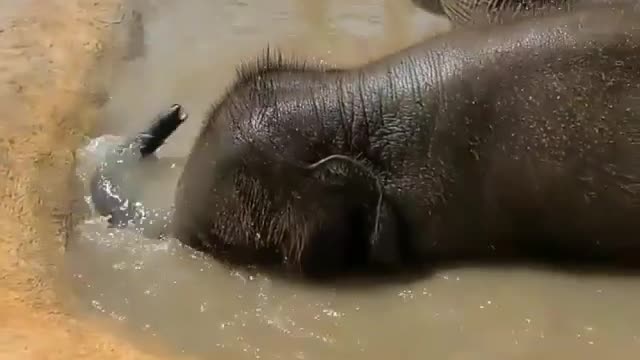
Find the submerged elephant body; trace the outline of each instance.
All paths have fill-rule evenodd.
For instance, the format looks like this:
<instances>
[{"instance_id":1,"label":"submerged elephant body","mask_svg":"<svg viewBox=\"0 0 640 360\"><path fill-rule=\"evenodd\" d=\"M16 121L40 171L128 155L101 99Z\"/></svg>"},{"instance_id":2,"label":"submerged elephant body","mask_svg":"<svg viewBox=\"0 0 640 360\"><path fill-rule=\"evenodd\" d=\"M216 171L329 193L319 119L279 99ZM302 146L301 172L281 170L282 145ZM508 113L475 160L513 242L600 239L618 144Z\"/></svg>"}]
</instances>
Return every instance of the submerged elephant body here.
<instances>
[{"instance_id":1,"label":"submerged elephant body","mask_svg":"<svg viewBox=\"0 0 640 360\"><path fill-rule=\"evenodd\" d=\"M614 8L580 11L468 31L450 32L364 66L346 70L331 70L291 65L268 56L252 68L243 69L237 82L210 112L189 155L176 192L171 231L180 241L230 263L281 266L308 276L333 275L357 269L401 269L443 261L518 258L538 258L590 263L601 261L618 265L640 265L640 116L640 16L636 12Z\"/></svg>"}]
</instances>

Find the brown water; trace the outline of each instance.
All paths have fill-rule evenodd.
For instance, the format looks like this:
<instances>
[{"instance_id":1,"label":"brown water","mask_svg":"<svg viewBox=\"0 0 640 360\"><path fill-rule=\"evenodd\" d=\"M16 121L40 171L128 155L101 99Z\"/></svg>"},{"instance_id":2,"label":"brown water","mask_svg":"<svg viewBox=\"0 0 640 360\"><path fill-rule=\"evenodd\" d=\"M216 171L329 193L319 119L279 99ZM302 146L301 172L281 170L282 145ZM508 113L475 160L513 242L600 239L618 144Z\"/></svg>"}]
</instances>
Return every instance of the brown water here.
<instances>
[{"instance_id":1,"label":"brown water","mask_svg":"<svg viewBox=\"0 0 640 360\"><path fill-rule=\"evenodd\" d=\"M473 268L442 271L418 281L367 287L315 287L227 269L214 261L179 245L175 240L162 241L142 238L127 230L108 230L102 220L93 218L80 224L67 250L67 272L73 292L68 302L82 314L98 315L140 342L150 336L169 344L178 352L220 359L466 359L637 359L640 354L640 278L575 275L522 268L485 269ZM403 47L447 28L447 22L414 9L409 0L336 0L332 1L312 0L214 0L148 1L132 3L143 15L144 33L133 31L133 55L125 58L130 60L110 69L113 77L101 132L123 135L139 130L155 113L178 101L192 114L189 121L160 152L161 156L184 156L207 109L233 79L235 66L242 60L257 54L268 44L285 49L285 53L348 65L359 63ZM154 176L145 193L148 201L169 202L180 165L161 178ZM95 158L87 148L80 152L79 174L83 177Z\"/></svg>"}]
</instances>

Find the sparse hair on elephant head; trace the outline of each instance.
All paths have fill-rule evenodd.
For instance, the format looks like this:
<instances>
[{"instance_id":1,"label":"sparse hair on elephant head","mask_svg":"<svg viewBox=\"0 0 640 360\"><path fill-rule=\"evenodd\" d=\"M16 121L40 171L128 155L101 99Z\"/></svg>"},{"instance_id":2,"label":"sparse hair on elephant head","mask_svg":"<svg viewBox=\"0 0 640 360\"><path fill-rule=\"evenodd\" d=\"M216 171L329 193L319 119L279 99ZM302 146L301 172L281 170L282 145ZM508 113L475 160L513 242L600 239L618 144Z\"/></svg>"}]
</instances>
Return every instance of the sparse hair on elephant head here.
<instances>
[{"instance_id":1,"label":"sparse hair on elephant head","mask_svg":"<svg viewBox=\"0 0 640 360\"><path fill-rule=\"evenodd\" d=\"M177 185L173 207L169 209L150 209L135 199L135 191L127 191L126 174L136 162L148 158L187 117L179 105L160 115L147 129L118 147L96 171L92 183L92 199L99 214L109 217L114 226L132 225L144 231L151 227L159 228L191 247L208 253L224 262L240 265L289 268L289 272L315 278L362 269L373 272L378 266L388 270L398 263L397 237L400 227L385 193L380 174L374 171L374 165L361 155L368 140L363 125L334 111L336 103L343 104L341 82L347 72L283 59L282 54L268 50L253 63L240 66L236 82L210 111L191 150Z\"/></svg>"},{"instance_id":2,"label":"sparse hair on elephant head","mask_svg":"<svg viewBox=\"0 0 640 360\"><path fill-rule=\"evenodd\" d=\"M386 199L380 177L369 163L359 157L358 142L367 141L358 125L334 111L333 101L339 101L336 85L345 74L338 70L284 61L280 54L273 56L268 52L253 65L241 67L238 80L218 104L213 107L193 147L177 188L173 229L178 238L191 246L208 252L220 259L237 264L284 266L295 272L314 277L354 270L392 265L396 261L395 241L389 242L399 230L390 205Z\"/></svg>"}]
</instances>

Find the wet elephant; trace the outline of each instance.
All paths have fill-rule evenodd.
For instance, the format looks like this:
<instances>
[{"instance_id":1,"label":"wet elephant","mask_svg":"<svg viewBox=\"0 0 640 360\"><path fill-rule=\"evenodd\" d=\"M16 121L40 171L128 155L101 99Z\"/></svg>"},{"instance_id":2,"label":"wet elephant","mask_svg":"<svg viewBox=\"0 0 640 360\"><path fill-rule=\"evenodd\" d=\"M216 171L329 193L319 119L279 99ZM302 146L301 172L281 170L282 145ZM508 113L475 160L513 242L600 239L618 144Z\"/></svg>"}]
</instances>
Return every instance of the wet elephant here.
<instances>
[{"instance_id":1,"label":"wet elephant","mask_svg":"<svg viewBox=\"0 0 640 360\"><path fill-rule=\"evenodd\" d=\"M446 16L452 23L453 27L466 27L491 23L498 23L531 16L541 16L556 12L565 12L588 6L596 6L622 4L627 5L640 3L636 0L411 0L416 6L435 14Z\"/></svg>"},{"instance_id":2,"label":"wet elephant","mask_svg":"<svg viewBox=\"0 0 640 360\"><path fill-rule=\"evenodd\" d=\"M231 264L263 265L310 277L334 277L352 271L390 271L459 260L538 259L627 266L640 264L640 218L640 26L640 13L624 7L590 8L471 30L452 31L360 67L341 70L290 63L272 54L240 69L237 81L212 107L188 156L176 190L174 207L166 210L151 210L119 193L112 174L158 147L144 145L167 137L174 128L186 117L177 106L164 118L166 123L122 146L133 157L99 168L93 190L94 200L102 204L100 212L139 226L150 213L155 220L167 219L166 231L186 244Z\"/></svg>"}]
</instances>

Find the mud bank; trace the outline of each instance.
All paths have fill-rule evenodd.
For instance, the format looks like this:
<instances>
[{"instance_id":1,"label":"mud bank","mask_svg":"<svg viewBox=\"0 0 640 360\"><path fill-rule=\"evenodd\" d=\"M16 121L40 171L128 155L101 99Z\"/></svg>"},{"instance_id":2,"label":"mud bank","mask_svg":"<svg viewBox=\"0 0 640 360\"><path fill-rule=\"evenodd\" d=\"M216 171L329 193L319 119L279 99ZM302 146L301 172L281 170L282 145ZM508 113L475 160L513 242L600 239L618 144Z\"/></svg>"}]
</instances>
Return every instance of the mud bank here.
<instances>
[{"instance_id":1,"label":"mud bank","mask_svg":"<svg viewBox=\"0 0 640 360\"><path fill-rule=\"evenodd\" d=\"M73 161L73 152L90 126L94 112L92 103L96 98L89 81L94 64L105 52L104 40L118 22L119 0L58 0L17 2L2 0L0 4L0 151L0 349L0 359L152 359L126 343L124 339L108 335L96 325L74 319L66 314L56 293L56 270L61 260L70 222Z\"/></svg>"}]
</instances>

